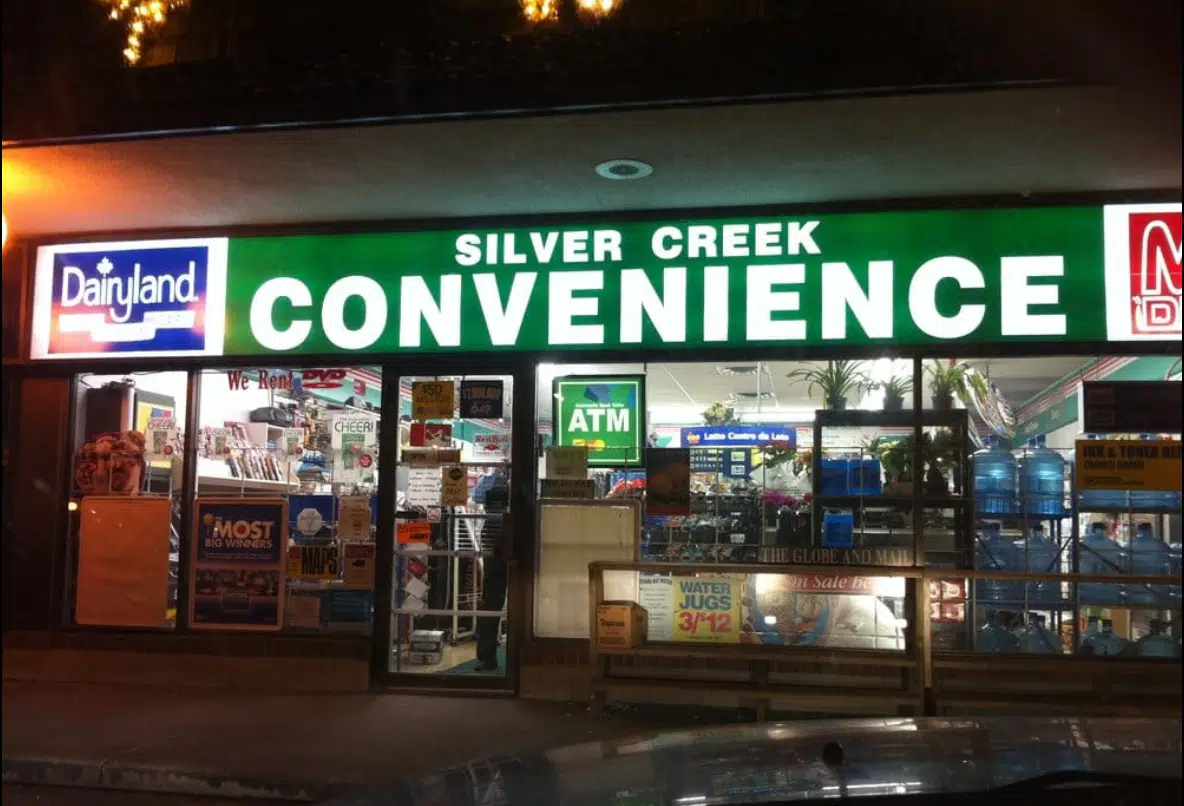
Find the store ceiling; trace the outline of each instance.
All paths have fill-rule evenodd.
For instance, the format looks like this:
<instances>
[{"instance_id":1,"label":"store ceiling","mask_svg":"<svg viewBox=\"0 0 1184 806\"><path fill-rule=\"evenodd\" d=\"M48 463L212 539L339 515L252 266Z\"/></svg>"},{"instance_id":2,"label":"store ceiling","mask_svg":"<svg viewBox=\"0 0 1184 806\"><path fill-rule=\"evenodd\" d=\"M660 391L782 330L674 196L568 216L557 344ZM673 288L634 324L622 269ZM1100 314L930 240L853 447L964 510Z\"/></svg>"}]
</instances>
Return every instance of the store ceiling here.
<instances>
[{"instance_id":1,"label":"store ceiling","mask_svg":"<svg viewBox=\"0 0 1184 806\"><path fill-rule=\"evenodd\" d=\"M14 237L356 221L862 201L994 194L1019 199L1031 193L1157 190L1177 190L1181 187L1180 101L1126 88L1045 88L949 93L391 125L178 137L3 150L3 206ZM640 181L609 181L595 176L594 165L611 158L635 158L654 165L653 176Z\"/></svg>"},{"instance_id":2,"label":"store ceiling","mask_svg":"<svg viewBox=\"0 0 1184 806\"><path fill-rule=\"evenodd\" d=\"M732 362L725 363L600 364L558 365L547 367L540 375L539 398L540 408L545 411L550 395L549 377L568 374L577 375L646 374L647 407L652 408L671 407L705 409L713 402L724 402L742 412L757 410L757 400L753 397L758 391L767 395L759 400L761 409L809 407L820 403L816 398L812 404L806 384L792 381L786 377L797 368L824 366L819 362L762 362L758 373L756 362ZM1088 365L1093 358L1073 357L1020 358L978 360L970 362L989 375L1013 407L1017 407L1064 377ZM728 369L744 371L738 375Z\"/></svg>"}]
</instances>

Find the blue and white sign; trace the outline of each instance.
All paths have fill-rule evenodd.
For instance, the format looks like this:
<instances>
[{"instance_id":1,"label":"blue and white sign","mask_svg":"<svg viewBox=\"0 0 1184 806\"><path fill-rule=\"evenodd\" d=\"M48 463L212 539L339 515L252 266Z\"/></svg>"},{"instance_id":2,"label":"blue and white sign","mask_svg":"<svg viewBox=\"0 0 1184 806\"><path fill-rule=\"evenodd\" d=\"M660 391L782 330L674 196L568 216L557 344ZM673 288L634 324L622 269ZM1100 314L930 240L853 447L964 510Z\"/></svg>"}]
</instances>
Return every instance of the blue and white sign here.
<instances>
[{"instance_id":1,"label":"blue and white sign","mask_svg":"<svg viewBox=\"0 0 1184 806\"><path fill-rule=\"evenodd\" d=\"M692 448L721 447L759 447L773 443L791 448L796 447L796 429L786 425L737 425L724 426L702 426L682 428L680 434L681 446Z\"/></svg>"},{"instance_id":2,"label":"blue and white sign","mask_svg":"<svg viewBox=\"0 0 1184 806\"><path fill-rule=\"evenodd\" d=\"M226 279L227 238L208 238L42 246L38 251L35 277L31 358L116 358L191 355L217 355L222 353Z\"/></svg>"}]
</instances>

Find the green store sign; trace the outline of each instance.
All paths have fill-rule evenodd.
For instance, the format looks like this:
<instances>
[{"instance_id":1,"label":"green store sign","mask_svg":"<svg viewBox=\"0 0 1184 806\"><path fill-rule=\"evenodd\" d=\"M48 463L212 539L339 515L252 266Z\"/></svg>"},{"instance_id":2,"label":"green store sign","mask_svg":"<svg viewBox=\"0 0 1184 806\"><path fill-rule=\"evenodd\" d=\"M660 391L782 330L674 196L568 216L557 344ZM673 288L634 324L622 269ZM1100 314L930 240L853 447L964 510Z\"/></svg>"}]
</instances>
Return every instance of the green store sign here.
<instances>
[{"instance_id":1,"label":"green store sign","mask_svg":"<svg viewBox=\"0 0 1184 806\"><path fill-rule=\"evenodd\" d=\"M554 401L555 444L561 446L582 446L588 448L588 465L593 466L627 466L640 464L646 442L645 425L644 376L613 377L607 376L559 377L553 381Z\"/></svg>"},{"instance_id":2,"label":"green store sign","mask_svg":"<svg viewBox=\"0 0 1184 806\"><path fill-rule=\"evenodd\" d=\"M33 357L311 354L776 346L1104 341L1179 340L1180 204L1150 205L779 216L510 229L176 240L41 247L35 285Z\"/></svg>"}]
</instances>

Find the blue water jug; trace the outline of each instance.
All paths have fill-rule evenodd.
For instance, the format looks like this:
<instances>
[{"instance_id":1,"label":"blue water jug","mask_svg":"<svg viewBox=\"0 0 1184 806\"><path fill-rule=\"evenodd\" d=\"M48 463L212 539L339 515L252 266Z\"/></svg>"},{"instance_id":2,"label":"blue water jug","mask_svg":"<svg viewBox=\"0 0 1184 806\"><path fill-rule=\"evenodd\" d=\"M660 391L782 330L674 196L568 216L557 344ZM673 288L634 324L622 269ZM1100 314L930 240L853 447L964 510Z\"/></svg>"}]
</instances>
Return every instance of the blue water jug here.
<instances>
[{"instance_id":1,"label":"blue water jug","mask_svg":"<svg viewBox=\"0 0 1184 806\"><path fill-rule=\"evenodd\" d=\"M849 461L845 459L823 459L821 463L821 470L820 491L823 496L841 496L850 494L850 484Z\"/></svg>"},{"instance_id":2,"label":"blue water jug","mask_svg":"<svg viewBox=\"0 0 1184 806\"><path fill-rule=\"evenodd\" d=\"M1131 539L1128 549L1130 557L1131 574L1145 576L1169 576L1172 570L1171 553L1169 545L1155 536L1149 523L1143 522L1137 524L1135 536ZM1179 602L1180 586L1151 584L1126 586L1127 603L1146 605L1172 606L1172 601Z\"/></svg>"},{"instance_id":3,"label":"blue water jug","mask_svg":"<svg viewBox=\"0 0 1184 806\"><path fill-rule=\"evenodd\" d=\"M997 435L989 435L986 440L986 447L972 455L972 461L974 480L974 491L976 511L980 514L997 516L1010 515L1016 513L1016 488L1017 464L1014 456L1008 451L1001 449Z\"/></svg>"},{"instance_id":4,"label":"blue water jug","mask_svg":"<svg viewBox=\"0 0 1184 806\"><path fill-rule=\"evenodd\" d=\"M1064 508L1064 488L1066 465L1062 456L1046 448L1046 440L1043 435L1033 440L1029 440L1028 447L1017 463L1018 467L1021 512L1028 515L1049 516L1062 516Z\"/></svg>"},{"instance_id":5,"label":"blue water jug","mask_svg":"<svg viewBox=\"0 0 1184 806\"><path fill-rule=\"evenodd\" d=\"M976 569L1021 572L1021 568L1018 550L1013 542L1002 537L999 523L985 523L976 542L975 553ZM1022 601L1023 596L1022 583L1015 581L985 579L976 581L976 595L980 601L1013 602Z\"/></svg>"},{"instance_id":6,"label":"blue water jug","mask_svg":"<svg viewBox=\"0 0 1184 806\"><path fill-rule=\"evenodd\" d=\"M1164 622L1160 619L1151 619L1150 624L1150 632L1136 642L1135 653L1141 657L1168 658L1180 658L1180 647L1170 636L1166 634Z\"/></svg>"},{"instance_id":7,"label":"blue water jug","mask_svg":"<svg viewBox=\"0 0 1184 806\"><path fill-rule=\"evenodd\" d=\"M848 470L850 495L875 496L882 494L882 471L880 461L875 459L853 459L849 461Z\"/></svg>"},{"instance_id":8,"label":"blue water jug","mask_svg":"<svg viewBox=\"0 0 1184 806\"><path fill-rule=\"evenodd\" d=\"M1119 655L1128 648L1129 642L1114 633L1112 620L1105 618L1102 622L1102 628L1100 633L1091 637L1088 644L1092 655L1110 657Z\"/></svg>"},{"instance_id":9,"label":"blue water jug","mask_svg":"<svg viewBox=\"0 0 1184 806\"><path fill-rule=\"evenodd\" d=\"M1062 650L1059 640L1047 629L1045 616L1029 614L1030 624L1021 630L1018 635L1019 651L1031 654L1061 654Z\"/></svg>"},{"instance_id":10,"label":"blue water jug","mask_svg":"<svg viewBox=\"0 0 1184 806\"><path fill-rule=\"evenodd\" d=\"M1175 511L1181 509L1181 493L1173 491L1132 490L1130 494L1130 507L1135 512L1146 512ZM1144 434L1139 437L1145 440L1155 439L1155 435Z\"/></svg>"},{"instance_id":11,"label":"blue water jug","mask_svg":"<svg viewBox=\"0 0 1184 806\"><path fill-rule=\"evenodd\" d=\"M1079 506L1084 511L1107 512L1122 512L1128 509L1128 499L1126 490L1088 490L1079 492ZM1085 436L1087 440L1097 440L1097 435L1090 434Z\"/></svg>"},{"instance_id":12,"label":"blue water jug","mask_svg":"<svg viewBox=\"0 0 1184 806\"><path fill-rule=\"evenodd\" d=\"M854 544L853 534L854 522L852 513L847 511L829 511L824 516L823 522L822 545L827 548L851 548Z\"/></svg>"},{"instance_id":13,"label":"blue water jug","mask_svg":"<svg viewBox=\"0 0 1184 806\"><path fill-rule=\"evenodd\" d=\"M1039 525L1032 525L1027 539L1017 545L1020 568L1031 573L1058 573L1062 571L1059 545L1045 536L1043 527ZM1027 601L1032 602L1053 602L1062 600L1061 583L1051 581L1027 583Z\"/></svg>"},{"instance_id":14,"label":"blue water jug","mask_svg":"<svg viewBox=\"0 0 1184 806\"><path fill-rule=\"evenodd\" d=\"M996 611L990 609L987 613L987 623L978 631L975 645L977 651L996 653L1013 653L1019 651L1019 638L1013 633L998 624Z\"/></svg>"},{"instance_id":15,"label":"blue water jug","mask_svg":"<svg viewBox=\"0 0 1184 806\"><path fill-rule=\"evenodd\" d=\"M1107 536L1106 525L1102 523L1091 523L1088 533L1082 538L1078 547L1078 569L1082 575L1112 575L1128 573L1129 560L1119 544ZM1115 583L1080 583L1080 600L1083 604L1100 605L1112 605L1121 604L1123 600L1123 586Z\"/></svg>"}]
</instances>

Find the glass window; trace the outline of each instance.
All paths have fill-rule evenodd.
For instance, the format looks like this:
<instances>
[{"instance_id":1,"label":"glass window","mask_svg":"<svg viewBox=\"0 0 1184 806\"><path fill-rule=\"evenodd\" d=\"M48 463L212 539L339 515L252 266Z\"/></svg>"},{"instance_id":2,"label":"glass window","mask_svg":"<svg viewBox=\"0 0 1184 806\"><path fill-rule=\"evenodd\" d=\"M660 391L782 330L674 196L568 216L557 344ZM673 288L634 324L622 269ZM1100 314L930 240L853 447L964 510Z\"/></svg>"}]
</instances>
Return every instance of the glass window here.
<instances>
[{"instance_id":1,"label":"glass window","mask_svg":"<svg viewBox=\"0 0 1184 806\"><path fill-rule=\"evenodd\" d=\"M962 361L925 361L925 399L930 409L968 427L967 441L950 425L928 429L924 541L929 565L1041 576L1045 578L958 580L949 587L964 590L966 620L951 617L963 610L934 601L943 618L934 620L935 647L981 651L1116 656L1179 657L1180 585L1163 582L1122 582L1122 577L1180 576L1180 498L1179 433L1128 433L1116 426L1103 432L1083 426L1083 381L1179 381L1179 357L1053 356ZM1114 413L1115 422L1155 403L1138 400L1137 394ZM1058 577L1075 572L1084 576L1080 585ZM1101 451L1093 470L1087 463L1090 451ZM1128 450L1140 457L1130 462L1115 456ZM1161 446L1175 446L1174 465ZM1158 458L1143 460L1149 447Z\"/></svg>"},{"instance_id":2,"label":"glass window","mask_svg":"<svg viewBox=\"0 0 1184 806\"><path fill-rule=\"evenodd\" d=\"M81 625L163 628L175 627L181 529L180 515L185 413L188 377L186 372L159 372L125 376L79 375L76 382L74 444L70 497L71 563L67 621Z\"/></svg>"},{"instance_id":3,"label":"glass window","mask_svg":"<svg viewBox=\"0 0 1184 806\"><path fill-rule=\"evenodd\" d=\"M379 367L354 367L209 371L202 374L198 433L191 627L198 629L370 632L373 613L379 433L382 377Z\"/></svg>"}]
</instances>

